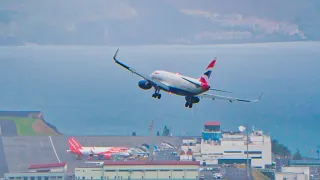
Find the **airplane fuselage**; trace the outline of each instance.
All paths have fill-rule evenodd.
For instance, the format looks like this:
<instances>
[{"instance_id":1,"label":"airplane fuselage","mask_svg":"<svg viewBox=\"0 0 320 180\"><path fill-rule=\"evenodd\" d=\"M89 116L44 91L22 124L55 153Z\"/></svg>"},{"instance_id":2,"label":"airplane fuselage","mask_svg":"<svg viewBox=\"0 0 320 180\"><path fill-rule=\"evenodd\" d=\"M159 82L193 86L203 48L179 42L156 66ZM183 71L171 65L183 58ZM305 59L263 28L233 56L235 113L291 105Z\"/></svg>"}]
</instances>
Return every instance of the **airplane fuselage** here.
<instances>
[{"instance_id":1,"label":"airplane fuselage","mask_svg":"<svg viewBox=\"0 0 320 180\"><path fill-rule=\"evenodd\" d=\"M193 104L199 103L200 99L201 98L222 99L227 100L231 102L235 101L246 102L256 102L262 97L260 96L258 100L249 100L232 97L223 96L205 93L209 90L213 90L223 92L228 92L209 87L209 79L216 62L216 58L213 59L208 65L200 77L197 79L189 77L166 71L162 70L157 70L153 72L150 76L145 75L137 71L133 68L121 62L117 59L117 55L119 50L119 47L113 57L113 59L117 64L140 77L144 78L138 82L138 85L141 89L148 90L154 87L155 91L152 95L153 98L161 99L161 95L160 90L163 91L180 96L184 96L186 101L185 103L185 107L192 108Z\"/></svg>"},{"instance_id":2,"label":"airplane fuselage","mask_svg":"<svg viewBox=\"0 0 320 180\"><path fill-rule=\"evenodd\" d=\"M108 152L111 153L118 153L123 151L125 152L129 150L121 150L121 148L113 147L84 147L81 149L78 150L80 151L82 155L86 156L90 156L96 154Z\"/></svg>"},{"instance_id":3,"label":"airplane fuselage","mask_svg":"<svg viewBox=\"0 0 320 180\"><path fill-rule=\"evenodd\" d=\"M181 96L189 96L191 97L205 92L209 90L208 89L204 89L200 86L196 86L195 84L191 83L184 79L186 79L201 84L201 82L197 79L166 71L160 70L155 70L150 76L150 77L153 81L162 83L168 86L169 86L170 90L162 89L161 90Z\"/></svg>"}]
</instances>

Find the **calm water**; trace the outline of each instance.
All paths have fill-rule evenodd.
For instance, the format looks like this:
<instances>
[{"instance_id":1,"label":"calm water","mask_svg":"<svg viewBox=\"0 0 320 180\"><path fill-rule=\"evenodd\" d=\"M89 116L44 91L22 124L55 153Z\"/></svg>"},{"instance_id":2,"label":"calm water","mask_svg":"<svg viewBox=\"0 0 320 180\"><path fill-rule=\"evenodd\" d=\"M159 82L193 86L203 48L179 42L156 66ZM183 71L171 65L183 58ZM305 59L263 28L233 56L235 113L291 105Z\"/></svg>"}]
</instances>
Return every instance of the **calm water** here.
<instances>
[{"instance_id":1,"label":"calm water","mask_svg":"<svg viewBox=\"0 0 320 180\"><path fill-rule=\"evenodd\" d=\"M165 124L170 127L174 135L179 135L183 132L188 135L200 135L204 122L209 121L220 121L224 130L237 130L238 126L248 123L256 129L262 129L290 147L293 151L298 147L305 155L312 156L309 151L317 148L320 143L318 139L320 123L320 43L314 42L305 43L282 43L235 45L197 46L161 46L121 47L119 53L119 59L144 73L148 74L157 69L167 70L190 76L199 77L212 58L217 56L218 60L210 79L211 86L216 88L229 90L235 93L229 95L252 99L257 98L261 92L265 94L259 103L252 104L203 99L191 109L184 108L185 98L163 93L162 99L158 100L151 97L153 91L140 90L137 84L140 78L119 67L113 62L112 57L117 47L0 47L0 90L1 100L0 108L6 110L40 110L44 112L45 119L55 125L63 133L70 135L100 135L104 134L129 135L134 131L146 136L151 119L156 121L155 130L162 130Z\"/></svg>"}]
</instances>

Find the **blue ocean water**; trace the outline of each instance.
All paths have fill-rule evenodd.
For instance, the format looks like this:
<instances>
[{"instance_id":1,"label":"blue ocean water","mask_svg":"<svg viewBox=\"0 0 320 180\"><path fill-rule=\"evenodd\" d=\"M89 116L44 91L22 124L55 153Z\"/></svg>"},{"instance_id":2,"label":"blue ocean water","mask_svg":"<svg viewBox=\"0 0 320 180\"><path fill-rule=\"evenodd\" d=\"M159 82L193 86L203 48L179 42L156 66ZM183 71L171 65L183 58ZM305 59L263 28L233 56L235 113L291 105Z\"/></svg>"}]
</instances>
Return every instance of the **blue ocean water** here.
<instances>
[{"instance_id":1,"label":"blue ocean water","mask_svg":"<svg viewBox=\"0 0 320 180\"><path fill-rule=\"evenodd\" d=\"M147 135L150 121L155 119L155 130L161 130L167 124L170 128L174 135L200 135L205 121L220 121L224 130L237 130L238 126L248 124L256 129L261 129L291 148L293 152L298 147L305 155L312 156L309 151L317 148L320 143L317 138L320 134L319 128L320 124L320 42L290 43L278 43L227 45L197 46L152 46L120 47L119 59L143 73L148 74L157 69L161 69L195 77L199 77L213 57L218 57L216 65L210 79L211 87L228 90L235 93L229 95L245 98L254 99L264 92L262 99L257 103L232 103L220 100L203 99L191 109L184 107L185 99L181 97L162 93L161 101L151 97L153 92L139 89L138 84L139 78L114 63L112 57L117 47L85 46L60 46L0 47L0 108L4 110L40 110L44 112L45 119L56 126L62 133L70 135L131 135L132 131L136 131L138 135Z\"/></svg>"}]
</instances>

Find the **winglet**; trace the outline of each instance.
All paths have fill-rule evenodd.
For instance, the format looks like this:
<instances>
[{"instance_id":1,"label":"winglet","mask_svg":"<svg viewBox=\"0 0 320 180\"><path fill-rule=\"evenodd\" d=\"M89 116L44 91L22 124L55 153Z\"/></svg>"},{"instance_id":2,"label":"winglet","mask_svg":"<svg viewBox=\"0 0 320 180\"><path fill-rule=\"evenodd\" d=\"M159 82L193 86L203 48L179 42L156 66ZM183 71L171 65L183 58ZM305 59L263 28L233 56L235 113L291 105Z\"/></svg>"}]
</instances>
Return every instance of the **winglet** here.
<instances>
[{"instance_id":1,"label":"winglet","mask_svg":"<svg viewBox=\"0 0 320 180\"><path fill-rule=\"evenodd\" d=\"M262 92L259 97L258 99L254 100L254 102L257 102L261 100L259 99L261 99L263 94L265 93L263 92Z\"/></svg>"},{"instance_id":2,"label":"winglet","mask_svg":"<svg viewBox=\"0 0 320 180\"><path fill-rule=\"evenodd\" d=\"M262 92L258 99L259 100L260 100L262 96L264 93L265 92Z\"/></svg>"},{"instance_id":3,"label":"winglet","mask_svg":"<svg viewBox=\"0 0 320 180\"><path fill-rule=\"evenodd\" d=\"M116 57L118 53L119 49L119 47L113 57L114 60L117 61Z\"/></svg>"}]
</instances>

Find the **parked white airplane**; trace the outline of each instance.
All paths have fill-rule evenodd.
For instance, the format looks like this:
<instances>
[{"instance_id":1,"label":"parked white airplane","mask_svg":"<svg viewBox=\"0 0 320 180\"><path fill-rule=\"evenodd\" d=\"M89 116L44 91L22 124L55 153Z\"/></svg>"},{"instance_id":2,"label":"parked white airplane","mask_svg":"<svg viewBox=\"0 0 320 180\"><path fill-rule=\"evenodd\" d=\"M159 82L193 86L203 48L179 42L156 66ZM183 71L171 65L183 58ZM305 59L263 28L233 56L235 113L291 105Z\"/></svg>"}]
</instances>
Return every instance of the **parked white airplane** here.
<instances>
[{"instance_id":1,"label":"parked white airplane","mask_svg":"<svg viewBox=\"0 0 320 180\"><path fill-rule=\"evenodd\" d=\"M210 98L214 100L219 99L227 100L231 102L235 101L246 102L256 102L260 100L263 92L258 99L254 100L240 99L241 98L223 96L206 93L209 90L213 90L217 91L228 92L220 90L211 88L208 82L213 68L216 62L216 58L209 64L200 78L198 79L193 78L170 72L162 70L157 70L153 72L149 77L141 73L117 60L117 56L119 49L119 47L113 57L114 61L121 66L125 68L135 74L143 78L144 79L139 81L138 86L142 89L147 90L153 88L155 89L155 93L151 97L160 99L161 97L160 90L173 94L181 96L185 96L186 101L185 106L191 108L193 104L199 103L200 98Z\"/></svg>"}]
</instances>

